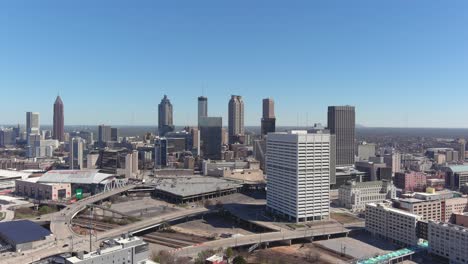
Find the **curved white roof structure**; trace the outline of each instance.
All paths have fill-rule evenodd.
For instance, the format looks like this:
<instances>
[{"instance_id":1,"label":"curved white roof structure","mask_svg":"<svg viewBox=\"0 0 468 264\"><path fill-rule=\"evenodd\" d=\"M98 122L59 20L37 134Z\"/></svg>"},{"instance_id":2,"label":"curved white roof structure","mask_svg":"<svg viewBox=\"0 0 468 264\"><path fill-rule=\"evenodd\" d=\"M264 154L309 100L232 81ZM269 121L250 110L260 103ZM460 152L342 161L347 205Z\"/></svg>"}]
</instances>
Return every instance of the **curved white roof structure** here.
<instances>
[{"instance_id":1,"label":"curved white roof structure","mask_svg":"<svg viewBox=\"0 0 468 264\"><path fill-rule=\"evenodd\" d=\"M109 181L114 179L115 177L113 174L102 173L97 170L53 170L44 174L38 181L40 183L60 183L83 184L104 184Z\"/></svg>"}]
</instances>

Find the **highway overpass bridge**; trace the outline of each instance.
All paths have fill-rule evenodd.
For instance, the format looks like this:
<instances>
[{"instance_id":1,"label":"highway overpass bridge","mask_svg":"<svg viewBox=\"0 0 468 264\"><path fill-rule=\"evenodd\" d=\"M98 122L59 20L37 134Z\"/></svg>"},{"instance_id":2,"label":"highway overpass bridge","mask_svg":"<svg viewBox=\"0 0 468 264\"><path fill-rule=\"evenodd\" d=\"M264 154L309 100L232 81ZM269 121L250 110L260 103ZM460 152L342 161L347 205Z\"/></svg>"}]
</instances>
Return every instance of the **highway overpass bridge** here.
<instances>
[{"instance_id":1,"label":"highway overpass bridge","mask_svg":"<svg viewBox=\"0 0 468 264\"><path fill-rule=\"evenodd\" d=\"M233 248L251 246L255 248L263 245L267 246L271 243L276 242L284 242L290 245L295 240L303 240L312 241L320 237L330 238L332 236L342 235L346 236L353 230L345 228L341 225L337 224L330 224L313 228L295 231L285 230L277 232L264 233L240 236L219 240L210 241L197 245L173 250L172 253L180 257L193 257L198 255L198 253L208 250L215 250L221 248L225 249L228 248Z\"/></svg>"}]
</instances>

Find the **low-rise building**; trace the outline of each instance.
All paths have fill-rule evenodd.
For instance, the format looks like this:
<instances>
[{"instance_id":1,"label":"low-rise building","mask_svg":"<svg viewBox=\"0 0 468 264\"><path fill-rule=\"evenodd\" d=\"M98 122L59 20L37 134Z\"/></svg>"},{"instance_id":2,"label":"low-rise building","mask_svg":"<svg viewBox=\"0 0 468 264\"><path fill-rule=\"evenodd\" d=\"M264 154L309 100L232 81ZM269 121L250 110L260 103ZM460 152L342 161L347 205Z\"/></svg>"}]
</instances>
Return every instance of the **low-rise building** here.
<instances>
[{"instance_id":1,"label":"low-rise building","mask_svg":"<svg viewBox=\"0 0 468 264\"><path fill-rule=\"evenodd\" d=\"M440 222L433 221L429 221L428 235L429 247L429 253L430 253L449 260L450 263L455 264L463 264L468 263L468 228L456 225Z\"/></svg>"},{"instance_id":2,"label":"low-rise building","mask_svg":"<svg viewBox=\"0 0 468 264\"><path fill-rule=\"evenodd\" d=\"M365 222L366 230L373 235L386 239L397 245L406 246L414 246L418 244L419 239L416 232L418 220L421 220L421 216L397 209L391 207L390 203L371 203L366 205L366 209L365 214L366 218Z\"/></svg>"},{"instance_id":3,"label":"low-rise building","mask_svg":"<svg viewBox=\"0 0 468 264\"><path fill-rule=\"evenodd\" d=\"M468 198L464 197L455 197L453 192L442 191L444 192L428 193L416 193L412 198L395 199L395 206L401 209L421 216L423 220L429 220L446 222L450 221L453 213L461 213L467 210Z\"/></svg>"},{"instance_id":4,"label":"low-rise building","mask_svg":"<svg viewBox=\"0 0 468 264\"><path fill-rule=\"evenodd\" d=\"M54 201L68 199L71 197L71 183L41 183L37 182L40 178L32 178L24 180L15 180L15 191L16 195L33 199L38 200L49 200Z\"/></svg>"},{"instance_id":5,"label":"low-rise building","mask_svg":"<svg viewBox=\"0 0 468 264\"><path fill-rule=\"evenodd\" d=\"M116 239L105 241L102 247L96 251L85 254L80 252L75 256L66 259L64 264L110 264L114 263L137 264L153 264L156 262L149 260L149 248L148 244L138 237L122 237Z\"/></svg>"},{"instance_id":6,"label":"low-rise building","mask_svg":"<svg viewBox=\"0 0 468 264\"><path fill-rule=\"evenodd\" d=\"M385 181L380 181L360 182L350 181L346 184L341 186L339 190L339 202L340 206L342 206L355 212L365 210L365 205L368 203L379 203L385 200L390 199L394 199L396 196L396 189L392 182L383 180Z\"/></svg>"},{"instance_id":7,"label":"low-rise building","mask_svg":"<svg viewBox=\"0 0 468 264\"><path fill-rule=\"evenodd\" d=\"M19 252L27 250L30 250L54 241L52 233L38 224L28 220L20 220L16 221L0 222L0 227L0 246L5 250L9 249L15 251Z\"/></svg>"}]
</instances>

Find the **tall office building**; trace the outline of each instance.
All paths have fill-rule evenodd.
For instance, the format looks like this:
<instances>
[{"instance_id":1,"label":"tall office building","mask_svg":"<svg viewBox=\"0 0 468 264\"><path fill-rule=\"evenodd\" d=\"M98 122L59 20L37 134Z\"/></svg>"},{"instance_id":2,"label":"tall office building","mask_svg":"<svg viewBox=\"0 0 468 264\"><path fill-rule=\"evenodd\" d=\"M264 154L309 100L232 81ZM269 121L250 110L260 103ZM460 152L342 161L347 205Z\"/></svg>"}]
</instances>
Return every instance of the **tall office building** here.
<instances>
[{"instance_id":1,"label":"tall office building","mask_svg":"<svg viewBox=\"0 0 468 264\"><path fill-rule=\"evenodd\" d=\"M332 134L336 135L336 166L349 166L354 164L355 160L355 110L354 106L328 106L328 128Z\"/></svg>"},{"instance_id":2,"label":"tall office building","mask_svg":"<svg viewBox=\"0 0 468 264\"><path fill-rule=\"evenodd\" d=\"M64 106L60 96L57 96L57 97L54 104L53 111L53 139L55 139L59 141L59 142L63 142L64 140Z\"/></svg>"},{"instance_id":3,"label":"tall office building","mask_svg":"<svg viewBox=\"0 0 468 264\"><path fill-rule=\"evenodd\" d=\"M463 162L465 161L466 153L466 140L464 139L460 139L458 140L459 146L459 159L462 163Z\"/></svg>"},{"instance_id":4,"label":"tall office building","mask_svg":"<svg viewBox=\"0 0 468 264\"><path fill-rule=\"evenodd\" d=\"M70 139L69 148L69 161L70 169L83 169L84 167L84 163L83 154L84 150L85 142L82 138L78 137L74 137Z\"/></svg>"},{"instance_id":5,"label":"tall office building","mask_svg":"<svg viewBox=\"0 0 468 264\"><path fill-rule=\"evenodd\" d=\"M168 140L165 138L160 138L155 144L155 166L156 168L160 168L167 167L168 165Z\"/></svg>"},{"instance_id":6,"label":"tall office building","mask_svg":"<svg viewBox=\"0 0 468 264\"><path fill-rule=\"evenodd\" d=\"M274 214L280 215L294 222L302 222L329 219L329 212L330 174L332 169L330 163L331 155L331 135L326 133L308 134L307 131L293 131L286 133L270 133L267 138L266 156L267 186L267 208Z\"/></svg>"},{"instance_id":7,"label":"tall office building","mask_svg":"<svg viewBox=\"0 0 468 264\"><path fill-rule=\"evenodd\" d=\"M236 95L232 95L229 102L228 113L228 121L229 143L232 144L238 142L240 137L244 135L245 130L244 129L244 103L242 97Z\"/></svg>"},{"instance_id":8,"label":"tall office building","mask_svg":"<svg viewBox=\"0 0 468 264\"><path fill-rule=\"evenodd\" d=\"M158 107L158 128L159 136L162 137L168 132L170 132L174 131L173 118L173 107L170 101L167 96L168 95L164 95L163 100L162 98L161 102Z\"/></svg>"},{"instance_id":9,"label":"tall office building","mask_svg":"<svg viewBox=\"0 0 468 264\"><path fill-rule=\"evenodd\" d=\"M207 117L208 115L208 101L207 97L201 96L199 97L198 98L198 123L200 123L200 119L203 117Z\"/></svg>"},{"instance_id":10,"label":"tall office building","mask_svg":"<svg viewBox=\"0 0 468 264\"><path fill-rule=\"evenodd\" d=\"M205 159L221 160L222 142L222 117L202 117L200 120L200 134L201 156Z\"/></svg>"},{"instance_id":11,"label":"tall office building","mask_svg":"<svg viewBox=\"0 0 468 264\"><path fill-rule=\"evenodd\" d=\"M112 141L112 129L110 126L104 125L99 125L98 130L98 142L100 146L102 146L106 143Z\"/></svg>"},{"instance_id":12,"label":"tall office building","mask_svg":"<svg viewBox=\"0 0 468 264\"><path fill-rule=\"evenodd\" d=\"M276 120L274 110L274 103L273 99L267 98L263 100L263 113L261 121L261 132L262 136L264 136L268 134L276 131Z\"/></svg>"},{"instance_id":13,"label":"tall office building","mask_svg":"<svg viewBox=\"0 0 468 264\"><path fill-rule=\"evenodd\" d=\"M16 135L15 130L10 128L2 129L0 127L0 147L11 146L15 145L16 143Z\"/></svg>"},{"instance_id":14,"label":"tall office building","mask_svg":"<svg viewBox=\"0 0 468 264\"><path fill-rule=\"evenodd\" d=\"M40 133L39 117L39 113L35 112L27 112L26 115L26 131L28 140L28 145L30 145L29 137L31 134L34 135L39 135Z\"/></svg>"},{"instance_id":15,"label":"tall office building","mask_svg":"<svg viewBox=\"0 0 468 264\"><path fill-rule=\"evenodd\" d=\"M111 141L113 141L117 142L119 139L119 137L118 128L111 128Z\"/></svg>"}]
</instances>

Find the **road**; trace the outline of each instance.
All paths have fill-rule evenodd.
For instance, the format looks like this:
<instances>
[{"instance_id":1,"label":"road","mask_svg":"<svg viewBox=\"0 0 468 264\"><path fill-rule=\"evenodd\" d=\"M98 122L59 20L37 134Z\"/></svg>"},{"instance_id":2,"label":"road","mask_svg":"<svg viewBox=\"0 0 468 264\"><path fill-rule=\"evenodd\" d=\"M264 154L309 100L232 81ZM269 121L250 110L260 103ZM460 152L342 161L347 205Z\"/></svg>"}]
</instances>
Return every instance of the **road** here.
<instances>
[{"instance_id":1,"label":"road","mask_svg":"<svg viewBox=\"0 0 468 264\"><path fill-rule=\"evenodd\" d=\"M299 239L303 238L307 239L318 236L341 234L347 233L352 230L343 227L342 225L336 224L329 224L327 225L319 226L304 230L297 231L283 230L279 232L275 232L256 234L249 235L225 239L206 242L199 245L197 245L174 250L171 252L180 257L193 257L202 251L223 248L233 247L254 245L254 244L271 242L284 241L294 239Z\"/></svg>"},{"instance_id":2,"label":"road","mask_svg":"<svg viewBox=\"0 0 468 264\"><path fill-rule=\"evenodd\" d=\"M56 238L55 244L47 247L47 250L39 249L32 251L28 251L24 256L17 254L4 261L0 261L0 263L12 264L27 263L55 255L72 251L81 251L85 250L89 251L89 237L75 234L71 229L71 220L74 216L87 207L87 205L92 204L116 194L126 191L134 187L130 185L115 190L89 197L68 206L59 212L45 216L44 218L41 217L40 221L50 218L51 220L50 228ZM201 214L210 211L203 207L201 208L195 208L173 212L167 214L163 216L146 219L105 232L92 237L92 242L93 250L95 250L101 241L127 233L144 230L149 227L153 227L163 223L190 216Z\"/></svg>"},{"instance_id":3,"label":"road","mask_svg":"<svg viewBox=\"0 0 468 264\"><path fill-rule=\"evenodd\" d=\"M18 254L11 256L6 260L1 259L0 263L13 264L28 263L59 254L74 251L89 250L89 238L75 234L70 227L71 220L74 216L87 207L87 205L92 204L112 196L129 190L135 187L135 185L126 185L126 186L92 196L86 198L70 205L69 205L59 212L54 213L42 216L35 221L50 221L50 228L56 239L54 245L48 245L46 250L40 248L26 252L24 255ZM71 247L73 241L73 250Z\"/></svg>"},{"instance_id":4,"label":"road","mask_svg":"<svg viewBox=\"0 0 468 264\"><path fill-rule=\"evenodd\" d=\"M202 207L200 208L196 208L183 210L169 213L163 216L159 217L155 217L135 222L121 227L117 229L114 229L98 234L97 238L100 241L104 240L124 234L129 233L133 233L154 227L163 223L172 221L187 217L209 212L210 210L206 208Z\"/></svg>"}]
</instances>

